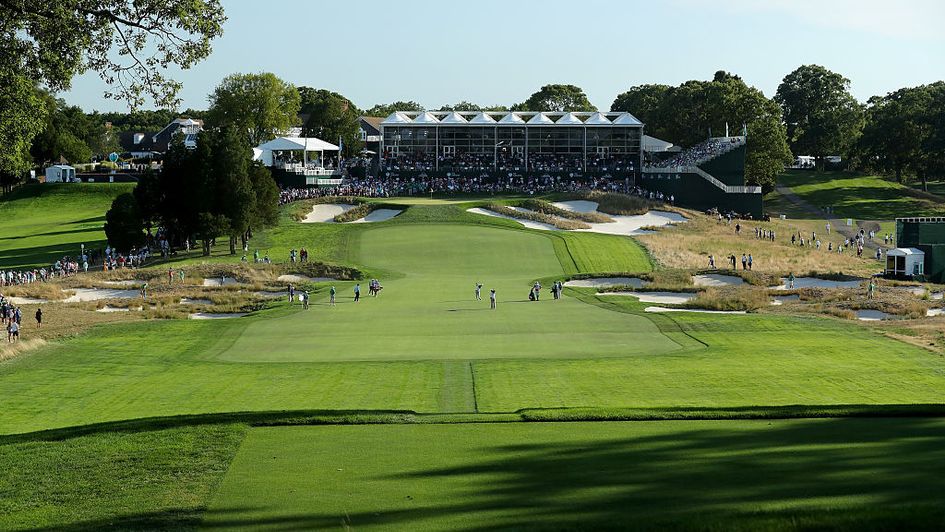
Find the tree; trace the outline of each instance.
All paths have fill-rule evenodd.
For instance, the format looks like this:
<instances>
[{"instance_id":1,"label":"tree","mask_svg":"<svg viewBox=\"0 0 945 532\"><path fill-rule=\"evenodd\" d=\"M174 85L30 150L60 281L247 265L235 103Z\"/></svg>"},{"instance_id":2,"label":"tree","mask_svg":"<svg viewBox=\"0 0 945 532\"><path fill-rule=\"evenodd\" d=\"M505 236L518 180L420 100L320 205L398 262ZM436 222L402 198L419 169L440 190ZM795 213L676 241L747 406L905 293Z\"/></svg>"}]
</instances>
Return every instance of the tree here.
<instances>
[{"instance_id":1,"label":"tree","mask_svg":"<svg viewBox=\"0 0 945 532\"><path fill-rule=\"evenodd\" d=\"M819 65L804 65L789 73L778 87L774 100L781 105L791 150L796 154L814 156L820 167L824 158L831 155L848 155L859 136L863 123L862 108L849 92L850 80Z\"/></svg>"},{"instance_id":2,"label":"tree","mask_svg":"<svg viewBox=\"0 0 945 532\"><path fill-rule=\"evenodd\" d=\"M257 161L249 168L249 175L253 190L254 202L254 207L252 215L252 227L265 227L272 226L278 223L279 213L279 189L271 174L270 170Z\"/></svg>"},{"instance_id":3,"label":"tree","mask_svg":"<svg viewBox=\"0 0 945 532\"><path fill-rule=\"evenodd\" d=\"M43 129L48 108L33 82L21 75L0 71L0 147L0 184L4 191L8 191L21 182L32 166L30 154L31 140Z\"/></svg>"},{"instance_id":4,"label":"tree","mask_svg":"<svg viewBox=\"0 0 945 532\"><path fill-rule=\"evenodd\" d=\"M343 153L350 156L361 152L363 144L360 138L359 119L362 113L352 102L340 94L324 89L315 89L308 87L299 87L299 91L301 102L301 113L309 116L303 126L303 131L306 136L314 136L330 142L337 142L340 138L342 142Z\"/></svg>"},{"instance_id":5,"label":"tree","mask_svg":"<svg viewBox=\"0 0 945 532\"><path fill-rule=\"evenodd\" d=\"M109 243L115 249L125 252L144 243L145 239L143 220L135 196L131 193L122 193L114 199L109 210L106 212L104 230Z\"/></svg>"},{"instance_id":6,"label":"tree","mask_svg":"<svg viewBox=\"0 0 945 532\"><path fill-rule=\"evenodd\" d=\"M43 97L49 110L44 130L34 138L30 151L33 159L39 166L63 158L73 163L89 162L93 155L103 153L99 150L105 146L106 131L103 122L86 114L77 106L70 106L63 100L44 92Z\"/></svg>"},{"instance_id":7,"label":"tree","mask_svg":"<svg viewBox=\"0 0 945 532\"><path fill-rule=\"evenodd\" d=\"M710 129L713 135L721 137L727 124L740 134L743 125L747 129L746 166L746 183L771 188L776 177L791 159L779 106L756 88L748 86L740 77L724 71L717 71L711 81L691 80L674 87L659 85L643 85L634 87L616 97L611 110L631 112L645 123L648 134L685 146L700 142L708 137Z\"/></svg>"},{"instance_id":8,"label":"tree","mask_svg":"<svg viewBox=\"0 0 945 532\"><path fill-rule=\"evenodd\" d=\"M43 84L53 91L67 90L74 76L87 70L95 71L111 87L105 96L129 102L132 107L139 107L148 96L160 107L176 107L180 83L164 76L162 71L171 65L186 70L210 54L212 40L221 35L225 15L219 0L59 0L52 2L29 0L0 0L0 21L4 30L0 35L0 73L15 73Z\"/></svg>"},{"instance_id":9,"label":"tree","mask_svg":"<svg viewBox=\"0 0 945 532\"><path fill-rule=\"evenodd\" d=\"M543 86L539 91L534 93L515 110L530 111L597 111L596 107L591 104L583 90L575 85L551 84Z\"/></svg>"},{"instance_id":10,"label":"tree","mask_svg":"<svg viewBox=\"0 0 945 532\"><path fill-rule=\"evenodd\" d=\"M478 105L464 100L460 102L450 105L445 105L439 108L440 111L483 111L484 109Z\"/></svg>"},{"instance_id":11,"label":"tree","mask_svg":"<svg viewBox=\"0 0 945 532\"><path fill-rule=\"evenodd\" d=\"M400 111L404 111L421 112L425 110L423 106L416 102L412 101L398 101L388 104L377 104L365 112L365 116L386 117L395 112Z\"/></svg>"},{"instance_id":12,"label":"tree","mask_svg":"<svg viewBox=\"0 0 945 532\"><path fill-rule=\"evenodd\" d=\"M298 90L291 84L284 81L271 73L257 73L255 74L233 74L226 77L210 96L210 107L207 113L207 120L211 126L219 127L232 126L245 135L250 146L256 146L274 138L297 123L300 106L300 98Z\"/></svg>"},{"instance_id":13,"label":"tree","mask_svg":"<svg viewBox=\"0 0 945 532\"><path fill-rule=\"evenodd\" d=\"M655 84L646 84L633 87L617 96L611 106L611 111L629 112L646 124L657 124L663 121L660 115L661 105L671 87L667 85Z\"/></svg>"},{"instance_id":14,"label":"tree","mask_svg":"<svg viewBox=\"0 0 945 532\"><path fill-rule=\"evenodd\" d=\"M860 151L867 159L871 167L883 172L891 172L895 175L897 182L902 183L905 171L916 169L916 164L921 154L926 137L930 134L924 122L926 111L930 103L930 93L923 87L901 89L881 97L874 97L869 100L866 112L866 123L859 144Z\"/></svg>"}]
</instances>

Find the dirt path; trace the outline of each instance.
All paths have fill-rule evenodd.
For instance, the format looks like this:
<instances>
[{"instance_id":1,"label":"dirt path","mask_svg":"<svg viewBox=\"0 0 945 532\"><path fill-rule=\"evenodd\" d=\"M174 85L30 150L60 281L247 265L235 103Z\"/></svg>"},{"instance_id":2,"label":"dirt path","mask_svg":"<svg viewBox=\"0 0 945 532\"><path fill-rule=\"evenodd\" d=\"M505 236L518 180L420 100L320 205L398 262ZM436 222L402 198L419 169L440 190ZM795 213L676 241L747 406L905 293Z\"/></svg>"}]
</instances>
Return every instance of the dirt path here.
<instances>
[{"instance_id":1,"label":"dirt path","mask_svg":"<svg viewBox=\"0 0 945 532\"><path fill-rule=\"evenodd\" d=\"M857 227L851 227L846 225L846 219L837 218L829 215L824 211L806 201L793 192L790 188L782 186L776 186L775 190L786 199L815 218L823 220L830 223L832 232L836 232L847 238L854 239L858 231ZM880 246L868 238L865 241L865 249L875 250Z\"/></svg>"}]
</instances>

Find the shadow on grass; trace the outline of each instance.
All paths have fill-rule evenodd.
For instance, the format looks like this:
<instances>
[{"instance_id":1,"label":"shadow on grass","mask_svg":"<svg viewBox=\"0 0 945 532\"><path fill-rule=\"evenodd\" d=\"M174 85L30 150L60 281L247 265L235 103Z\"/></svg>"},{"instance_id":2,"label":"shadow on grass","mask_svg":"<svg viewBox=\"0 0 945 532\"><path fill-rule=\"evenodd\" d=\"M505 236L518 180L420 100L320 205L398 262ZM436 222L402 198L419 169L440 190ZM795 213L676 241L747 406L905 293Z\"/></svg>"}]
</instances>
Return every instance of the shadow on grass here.
<instances>
[{"instance_id":1,"label":"shadow on grass","mask_svg":"<svg viewBox=\"0 0 945 532\"><path fill-rule=\"evenodd\" d=\"M564 440L544 434L514 436L524 442L505 445L469 444L443 452L442 467L413 467L418 460L407 454L400 463L389 455L404 451L405 442L391 440L389 449L377 449L383 472L366 472L344 488L358 494L343 504L330 495L325 498L347 506L320 505L319 491L305 492L313 511L306 513L279 512L279 497L261 510L227 510L207 515L203 528L312 529L347 526L352 528L484 530L763 530L831 529L854 530L942 530L945 522L945 424L940 420L913 419L830 419L774 423L754 422L749 426L724 423L717 428L704 423L693 429L682 422L666 429L634 431L644 423L626 424L626 437L599 439L589 436ZM457 443L452 440L411 448L411 452L430 453ZM286 508L299 508L295 499L285 501ZM253 484L246 489L266 489Z\"/></svg>"}]
</instances>

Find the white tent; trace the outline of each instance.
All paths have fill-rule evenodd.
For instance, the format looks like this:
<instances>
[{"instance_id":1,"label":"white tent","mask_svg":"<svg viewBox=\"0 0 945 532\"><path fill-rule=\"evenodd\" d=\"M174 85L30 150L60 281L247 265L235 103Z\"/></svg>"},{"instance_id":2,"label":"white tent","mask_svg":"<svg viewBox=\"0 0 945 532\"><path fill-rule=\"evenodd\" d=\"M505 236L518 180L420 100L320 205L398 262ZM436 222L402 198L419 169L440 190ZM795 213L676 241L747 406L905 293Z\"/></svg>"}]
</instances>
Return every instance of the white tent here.
<instances>
[{"instance_id":1,"label":"white tent","mask_svg":"<svg viewBox=\"0 0 945 532\"><path fill-rule=\"evenodd\" d=\"M539 112L529 119L527 123L531 125L553 125L554 121L543 113Z\"/></svg>"},{"instance_id":2,"label":"white tent","mask_svg":"<svg viewBox=\"0 0 945 532\"><path fill-rule=\"evenodd\" d=\"M314 137L279 137L262 144L253 149L253 159L261 161L266 166L274 166L274 153L293 152L301 152L303 162L307 162L308 158L308 153L322 153L328 151L339 151L339 147L335 145Z\"/></svg>"},{"instance_id":3,"label":"white tent","mask_svg":"<svg viewBox=\"0 0 945 532\"><path fill-rule=\"evenodd\" d=\"M603 114L599 112L596 112L587 119L584 123L586 125L612 125L612 121Z\"/></svg>"},{"instance_id":4,"label":"white tent","mask_svg":"<svg viewBox=\"0 0 945 532\"><path fill-rule=\"evenodd\" d=\"M423 112L418 115L413 121L413 123L418 124L436 124L440 122L432 113L428 112Z\"/></svg>"},{"instance_id":5,"label":"white tent","mask_svg":"<svg viewBox=\"0 0 945 532\"><path fill-rule=\"evenodd\" d=\"M643 135L643 149L647 152L663 152L670 151L674 145L670 142L666 141L647 135Z\"/></svg>"},{"instance_id":6,"label":"white tent","mask_svg":"<svg viewBox=\"0 0 945 532\"><path fill-rule=\"evenodd\" d=\"M411 123L411 119L403 112L394 112L382 121L382 125L391 125L406 124Z\"/></svg>"},{"instance_id":7,"label":"white tent","mask_svg":"<svg viewBox=\"0 0 945 532\"><path fill-rule=\"evenodd\" d=\"M924 267L925 255L922 250L915 248L895 248L887 251L886 256L886 264L885 273L889 275L898 276L912 276L924 274Z\"/></svg>"},{"instance_id":8,"label":"white tent","mask_svg":"<svg viewBox=\"0 0 945 532\"><path fill-rule=\"evenodd\" d=\"M613 125L642 125L642 122L635 117L629 113L621 113L617 118L613 120Z\"/></svg>"},{"instance_id":9,"label":"white tent","mask_svg":"<svg viewBox=\"0 0 945 532\"><path fill-rule=\"evenodd\" d=\"M452 112L446 116L439 122L442 124L464 124L469 123L463 116L456 112Z\"/></svg>"},{"instance_id":10,"label":"white tent","mask_svg":"<svg viewBox=\"0 0 945 532\"><path fill-rule=\"evenodd\" d=\"M48 167L45 172L45 182L49 183L56 182L70 182L74 180L76 176L75 168L71 166L59 164Z\"/></svg>"},{"instance_id":11,"label":"white tent","mask_svg":"<svg viewBox=\"0 0 945 532\"><path fill-rule=\"evenodd\" d=\"M470 124L495 124L496 122L494 118L487 114L481 112L478 114L469 121Z\"/></svg>"},{"instance_id":12,"label":"white tent","mask_svg":"<svg viewBox=\"0 0 945 532\"><path fill-rule=\"evenodd\" d=\"M559 125L584 125L584 122L576 115L573 112L569 112L558 119L555 123Z\"/></svg>"},{"instance_id":13,"label":"white tent","mask_svg":"<svg viewBox=\"0 0 945 532\"><path fill-rule=\"evenodd\" d=\"M498 123L501 125L524 125L525 121L516 113L508 113L500 119Z\"/></svg>"}]
</instances>

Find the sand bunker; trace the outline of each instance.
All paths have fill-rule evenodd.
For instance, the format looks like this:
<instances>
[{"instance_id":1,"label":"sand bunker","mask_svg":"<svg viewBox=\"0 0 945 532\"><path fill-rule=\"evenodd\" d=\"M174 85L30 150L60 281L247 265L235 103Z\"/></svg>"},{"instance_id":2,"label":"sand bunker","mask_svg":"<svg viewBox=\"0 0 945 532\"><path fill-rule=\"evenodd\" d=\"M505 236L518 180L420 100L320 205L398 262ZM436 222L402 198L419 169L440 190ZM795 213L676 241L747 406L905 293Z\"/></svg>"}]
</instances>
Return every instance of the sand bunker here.
<instances>
[{"instance_id":1,"label":"sand bunker","mask_svg":"<svg viewBox=\"0 0 945 532\"><path fill-rule=\"evenodd\" d=\"M794 286L795 289L804 288L857 288L862 280L844 281L837 281L806 277L799 277L795 279ZM787 278L781 278L782 284L776 288L782 290L786 290L790 289Z\"/></svg>"},{"instance_id":2,"label":"sand bunker","mask_svg":"<svg viewBox=\"0 0 945 532\"><path fill-rule=\"evenodd\" d=\"M746 311L723 311L702 309L680 308L671 308L650 306L644 309L645 312L661 313L670 312L691 312L700 313L723 314L738 314L745 315Z\"/></svg>"},{"instance_id":3,"label":"sand bunker","mask_svg":"<svg viewBox=\"0 0 945 532\"><path fill-rule=\"evenodd\" d=\"M334 220L335 217L354 208L354 205L346 204L318 204L313 206L312 211L305 216L301 223L335 223Z\"/></svg>"},{"instance_id":4,"label":"sand bunker","mask_svg":"<svg viewBox=\"0 0 945 532\"><path fill-rule=\"evenodd\" d=\"M179 304L194 305L212 305L213 303L211 300L207 299L193 298L189 298L185 297L180 299Z\"/></svg>"},{"instance_id":5,"label":"sand bunker","mask_svg":"<svg viewBox=\"0 0 945 532\"><path fill-rule=\"evenodd\" d=\"M798 295L789 295L785 296L775 296L769 305L773 305L777 306L782 305L786 302L793 302L801 300Z\"/></svg>"},{"instance_id":6,"label":"sand bunker","mask_svg":"<svg viewBox=\"0 0 945 532\"><path fill-rule=\"evenodd\" d=\"M237 279L230 277L223 278L219 277L213 278L204 278L203 281L202 286L207 287L219 287L239 284L239 281Z\"/></svg>"},{"instance_id":7,"label":"sand bunker","mask_svg":"<svg viewBox=\"0 0 945 532\"><path fill-rule=\"evenodd\" d=\"M373 211L366 216L350 223L367 223L380 222L389 220L402 213L404 211L393 209L385 209L377 209Z\"/></svg>"},{"instance_id":8,"label":"sand bunker","mask_svg":"<svg viewBox=\"0 0 945 532\"><path fill-rule=\"evenodd\" d=\"M75 292L73 296L67 298L62 302L69 303L91 301L95 301L105 299L128 299L140 297L140 290L106 289L97 289L77 288L72 290Z\"/></svg>"},{"instance_id":9,"label":"sand bunker","mask_svg":"<svg viewBox=\"0 0 945 532\"><path fill-rule=\"evenodd\" d=\"M694 286L707 287L738 286L745 284L745 281L740 277L728 275L716 274L707 274L703 275L696 275L692 276Z\"/></svg>"},{"instance_id":10,"label":"sand bunker","mask_svg":"<svg viewBox=\"0 0 945 532\"><path fill-rule=\"evenodd\" d=\"M486 209L477 207L475 208L467 209L467 212L511 220L517 222L527 228L541 230L550 230L555 231L559 229L549 224L527 220L523 220L515 218Z\"/></svg>"},{"instance_id":11,"label":"sand bunker","mask_svg":"<svg viewBox=\"0 0 945 532\"><path fill-rule=\"evenodd\" d=\"M681 304L689 302L696 297L696 293L678 292L599 292L598 295L611 295L635 297L641 302L646 303L673 304Z\"/></svg>"},{"instance_id":12,"label":"sand bunker","mask_svg":"<svg viewBox=\"0 0 945 532\"><path fill-rule=\"evenodd\" d=\"M145 281L137 280L121 280L117 281L102 281L102 284L110 286L140 286L146 283Z\"/></svg>"},{"instance_id":13,"label":"sand bunker","mask_svg":"<svg viewBox=\"0 0 945 532\"><path fill-rule=\"evenodd\" d=\"M247 315L248 313L201 313L193 313L189 315L189 319L200 320L222 319L237 318L242 317Z\"/></svg>"},{"instance_id":14,"label":"sand bunker","mask_svg":"<svg viewBox=\"0 0 945 532\"><path fill-rule=\"evenodd\" d=\"M594 278L565 281L564 286L569 287L596 288L603 288L617 286L631 286L634 288L641 288L648 283L640 278L630 277L612 277L608 278Z\"/></svg>"},{"instance_id":15,"label":"sand bunker","mask_svg":"<svg viewBox=\"0 0 945 532\"><path fill-rule=\"evenodd\" d=\"M936 308L934 309L928 309L926 313L927 318L928 317L933 317L942 315L945 310L945 309L940 308Z\"/></svg>"},{"instance_id":16,"label":"sand bunker","mask_svg":"<svg viewBox=\"0 0 945 532\"><path fill-rule=\"evenodd\" d=\"M877 321L889 319L893 316L882 311L866 309L856 311L856 319L863 321Z\"/></svg>"},{"instance_id":17,"label":"sand bunker","mask_svg":"<svg viewBox=\"0 0 945 532\"><path fill-rule=\"evenodd\" d=\"M945 293L941 292L935 292L930 294L930 296L932 300L942 300L945 295Z\"/></svg>"},{"instance_id":18,"label":"sand bunker","mask_svg":"<svg viewBox=\"0 0 945 532\"><path fill-rule=\"evenodd\" d=\"M615 222L599 223L589 223L591 229L577 229L580 231L619 235L629 235L634 236L652 233L652 231L643 230L642 227L660 227L688 221L685 217L675 212L659 211L654 210L641 215L612 215L604 213L600 213L612 218ZM557 202L552 205L565 210L584 213L599 213L597 202L582 200L575 201Z\"/></svg>"},{"instance_id":19,"label":"sand bunker","mask_svg":"<svg viewBox=\"0 0 945 532\"><path fill-rule=\"evenodd\" d=\"M12 296L10 297L6 297L5 299L14 305L22 305L41 304L48 303L48 300L44 299L28 297L22 297Z\"/></svg>"},{"instance_id":20,"label":"sand bunker","mask_svg":"<svg viewBox=\"0 0 945 532\"><path fill-rule=\"evenodd\" d=\"M283 274L276 279L279 281L289 283L301 283L308 282L313 283L333 281L336 279L325 277L310 277L298 274Z\"/></svg>"}]
</instances>

